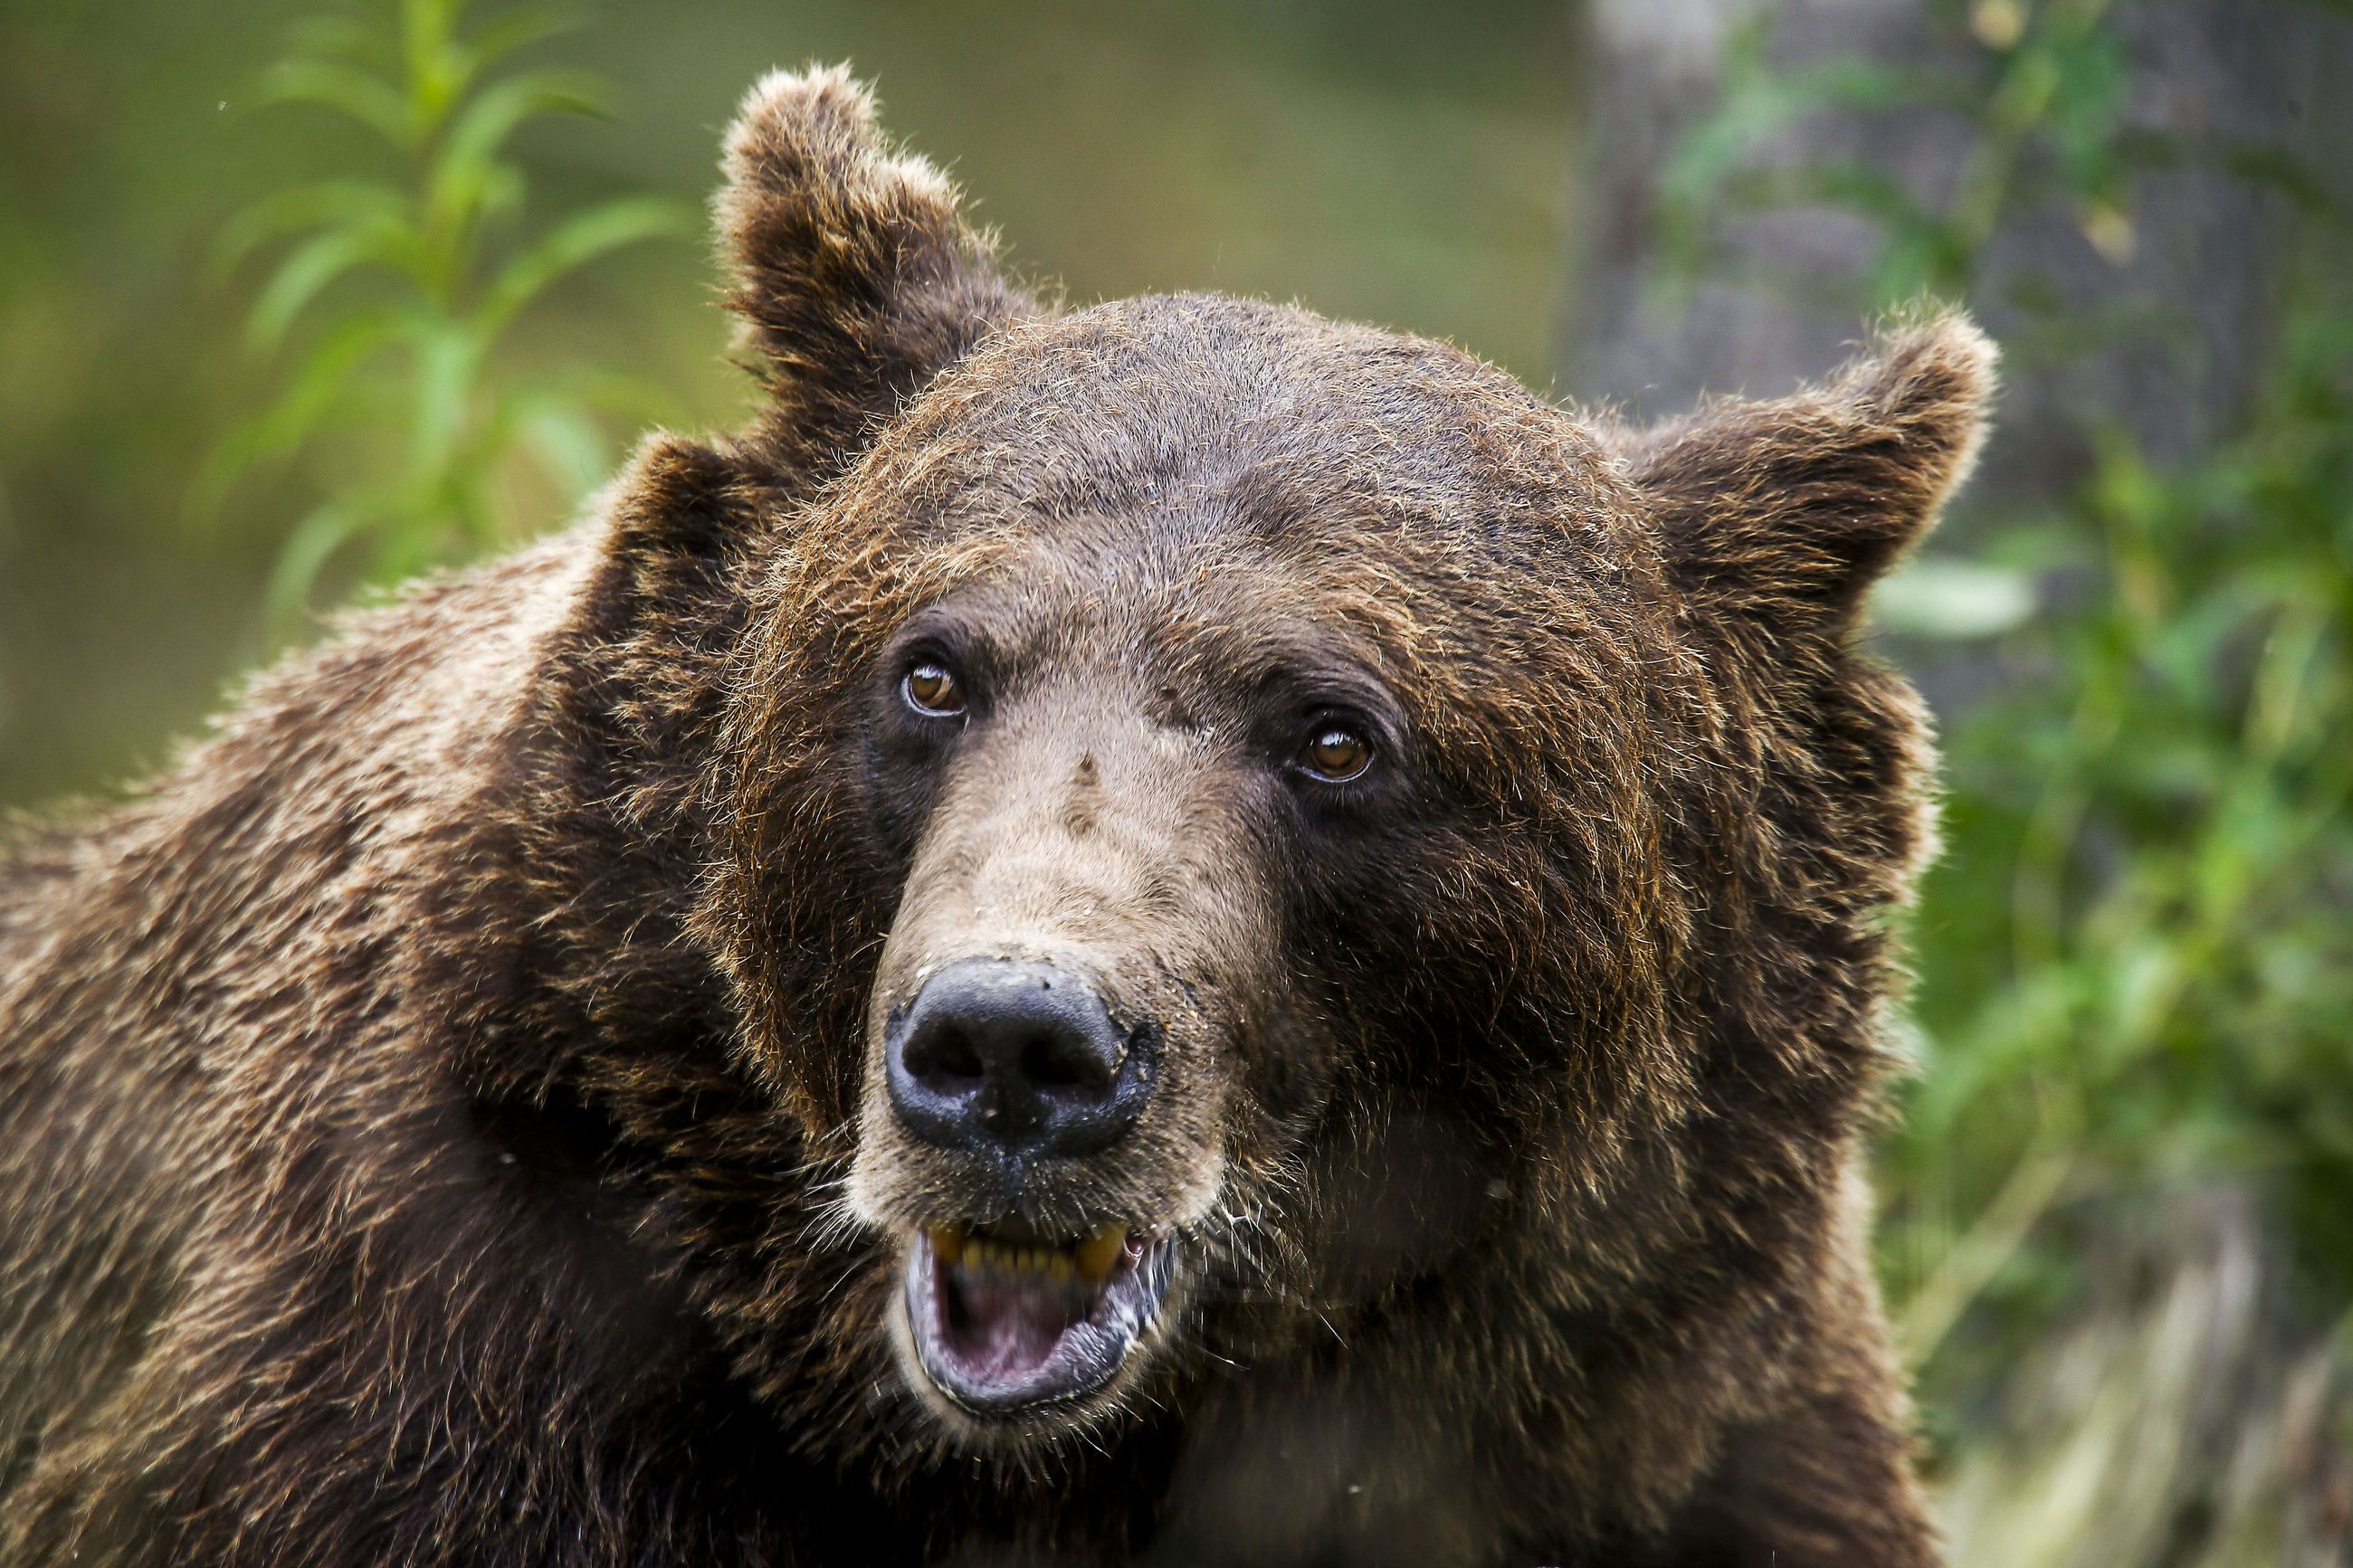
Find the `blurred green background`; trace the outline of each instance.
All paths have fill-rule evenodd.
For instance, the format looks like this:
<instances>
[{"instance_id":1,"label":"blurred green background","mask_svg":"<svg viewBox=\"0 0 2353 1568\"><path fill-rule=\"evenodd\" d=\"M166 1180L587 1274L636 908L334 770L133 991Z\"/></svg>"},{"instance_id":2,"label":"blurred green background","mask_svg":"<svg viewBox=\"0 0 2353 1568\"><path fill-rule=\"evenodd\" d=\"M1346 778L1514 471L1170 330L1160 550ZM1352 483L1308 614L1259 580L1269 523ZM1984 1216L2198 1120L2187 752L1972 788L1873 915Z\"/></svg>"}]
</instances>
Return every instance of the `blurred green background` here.
<instances>
[{"instance_id":1,"label":"blurred green background","mask_svg":"<svg viewBox=\"0 0 2353 1568\"><path fill-rule=\"evenodd\" d=\"M571 5L572 30L518 57L602 73L611 117L546 119L522 128L512 152L530 177L523 223L623 191L663 193L697 208L716 178L717 137L752 79L774 65L847 58L880 88L892 130L952 166L983 221L1004 230L1015 266L1086 297L1206 287L1306 300L1324 310L1455 336L1541 380L1559 281L1556 213L1569 154L1566 17L1543 3L1453 16L1416 5L911 5L690 0L690 4ZM223 677L265 647L259 595L290 528L370 461L347 437L238 489L210 529L187 526L191 483L214 447L286 383L287 363L248 351L243 322L266 266L222 276L208 261L222 230L253 202L305 181L400 168L337 114L301 108L255 109L299 19L371 12L274 0L97 0L0 12L0 802L21 803L107 784L153 763L217 700ZM727 335L701 237L624 251L569 279L519 326L501 374L568 363L625 367L668 395L653 412L688 426L736 420L747 384L721 361ZM569 498L524 490L504 510L516 529L554 521Z\"/></svg>"},{"instance_id":2,"label":"blurred green background","mask_svg":"<svg viewBox=\"0 0 2353 1568\"><path fill-rule=\"evenodd\" d=\"M111 792L162 763L244 672L354 592L560 522L645 425L726 426L745 408L699 228L721 126L768 66L846 58L880 88L892 129L949 164L1019 269L1084 299L1157 289L1220 288L1452 338L1560 395L1664 415L1703 390L1774 392L1829 368L1867 315L1927 292L1968 301L2006 347L2001 435L1945 534L1879 596L1880 645L1926 689L1946 723L1947 850L1911 921L1918 989L1897 1026L1917 1063L1883 1146L1883 1274L1920 1383L1926 1458L1962 1563L2206 1567L2353 1563L2353 7L2283 0L1792 0L1037 4L575 0L554 15L437 0L99 0L0 16L0 806Z\"/></svg>"}]
</instances>

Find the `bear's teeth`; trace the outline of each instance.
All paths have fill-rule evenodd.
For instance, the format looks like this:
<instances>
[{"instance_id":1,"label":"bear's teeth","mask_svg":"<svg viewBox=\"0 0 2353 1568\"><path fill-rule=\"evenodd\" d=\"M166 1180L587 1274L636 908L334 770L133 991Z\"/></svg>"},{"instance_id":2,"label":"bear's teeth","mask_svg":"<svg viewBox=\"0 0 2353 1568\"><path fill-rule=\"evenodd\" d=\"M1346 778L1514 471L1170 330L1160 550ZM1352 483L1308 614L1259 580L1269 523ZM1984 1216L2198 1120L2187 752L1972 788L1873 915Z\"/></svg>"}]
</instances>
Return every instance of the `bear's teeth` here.
<instances>
[{"instance_id":1,"label":"bear's teeth","mask_svg":"<svg viewBox=\"0 0 2353 1568\"><path fill-rule=\"evenodd\" d=\"M1101 1284L1124 1253L1127 1231L1124 1225L1111 1223L1098 1226L1078 1243L1074 1250L1077 1268L1082 1277L1091 1285Z\"/></svg>"},{"instance_id":2,"label":"bear's teeth","mask_svg":"<svg viewBox=\"0 0 2353 1568\"><path fill-rule=\"evenodd\" d=\"M1002 1273L1043 1275L1062 1286L1081 1281L1092 1287L1101 1285L1123 1259L1129 1234L1125 1226L1114 1222L1098 1226L1076 1241L1064 1246L1013 1244L974 1234L954 1224L932 1223L923 1226L934 1255L946 1267Z\"/></svg>"}]
</instances>

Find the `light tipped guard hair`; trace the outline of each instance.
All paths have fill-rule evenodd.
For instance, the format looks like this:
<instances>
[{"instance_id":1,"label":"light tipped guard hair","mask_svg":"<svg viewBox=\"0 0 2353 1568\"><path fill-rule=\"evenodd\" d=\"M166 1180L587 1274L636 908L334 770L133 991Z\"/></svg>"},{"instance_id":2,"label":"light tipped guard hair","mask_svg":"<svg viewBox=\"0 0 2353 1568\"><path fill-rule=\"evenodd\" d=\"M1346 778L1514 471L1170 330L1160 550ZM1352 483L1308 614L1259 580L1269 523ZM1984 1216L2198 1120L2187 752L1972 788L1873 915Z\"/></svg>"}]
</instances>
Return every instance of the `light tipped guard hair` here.
<instances>
[{"instance_id":1,"label":"light tipped guard hair","mask_svg":"<svg viewBox=\"0 0 2353 1568\"><path fill-rule=\"evenodd\" d=\"M1005 320L1035 308L993 268L990 242L963 223L955 187L927 160L892 146L876 128L873 96L841 66L770 72L749 91L724 143L725 186L715 200L715 219L731 284L725 297L772 399L762 426L783 458L820 479L862 444L863 434Z\"/></svg>"},{"instance_id":2,"label":"light tipped guard hair","mask_svg":"<svg viewBox=\"0 0 2353 1568\"><path fill-rule=\"evenodd\" d=\"M1996 346L1957 310L1935 310L1889 322L1846 365L1823 384L1776 400L1725 400L1641 437L1632 455L1633 477L1655 506L1672 569L1698 608L1774 633L1821 632L1836 637L1852 628L1867 589L1933 526L1947 499L1968 475L1981 444L1995 385Z\"/></svg>"}]
</instances>

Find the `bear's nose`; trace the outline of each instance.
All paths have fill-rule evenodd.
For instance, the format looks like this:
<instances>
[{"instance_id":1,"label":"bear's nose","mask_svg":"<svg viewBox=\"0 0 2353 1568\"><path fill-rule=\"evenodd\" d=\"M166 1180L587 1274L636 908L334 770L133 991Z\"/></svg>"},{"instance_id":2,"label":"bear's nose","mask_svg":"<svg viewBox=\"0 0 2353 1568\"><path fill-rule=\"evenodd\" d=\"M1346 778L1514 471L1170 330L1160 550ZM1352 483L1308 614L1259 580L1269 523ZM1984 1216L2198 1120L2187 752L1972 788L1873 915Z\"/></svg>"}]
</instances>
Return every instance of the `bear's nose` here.
<instances>
[{"instance_id":1,"label":"bear's nose","mask_svg":"<svg viewBox=\"0 0 2353 1568\"><path fill-rule=\"evenodd\" d=\"M913 1007L885 1032L888 1089L897 1117L913 1136L936 1146L1033 1156L1080 1156L1108 1148L1136 1122L1151 1092L1157 1037L1149 1025L1120 1028L1091 984L1050 963L971 959L943 967L924 984Z\"/></svg>"}]
</instances>

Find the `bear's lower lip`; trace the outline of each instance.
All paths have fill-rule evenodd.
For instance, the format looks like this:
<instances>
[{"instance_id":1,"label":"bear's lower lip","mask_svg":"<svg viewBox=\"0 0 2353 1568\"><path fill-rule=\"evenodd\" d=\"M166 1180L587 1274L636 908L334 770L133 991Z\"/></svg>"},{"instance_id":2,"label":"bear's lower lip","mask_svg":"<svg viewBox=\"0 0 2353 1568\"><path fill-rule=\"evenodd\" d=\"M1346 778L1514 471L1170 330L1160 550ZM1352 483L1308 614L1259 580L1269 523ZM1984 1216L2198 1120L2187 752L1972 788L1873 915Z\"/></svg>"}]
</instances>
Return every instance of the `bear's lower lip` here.
<instances>
[{"instance_id":1,"label":"bear's lower lip","mask_svg":"<svg viewBox=\"0 0 2353 1568\"><path fill-rule=\"evenodd\" d=\"M917 1227L908 1250L902 1300L913 1344L925 1374L948 1400L976 1417L1008 1419L1085 1397L1110 1383L1162 1305L1173 1270L1174 1237L1105 1232L1066 1247L1010 1247L952 1230Z\"/></svg>"}]
</instances>

